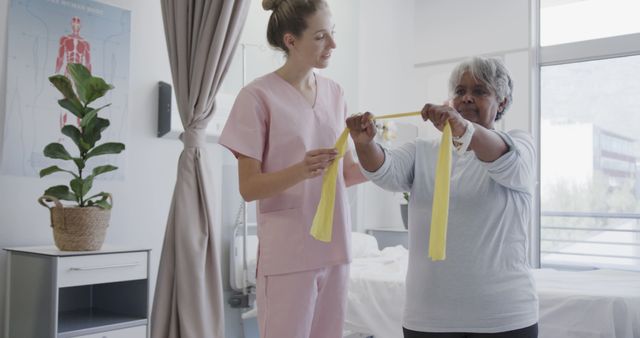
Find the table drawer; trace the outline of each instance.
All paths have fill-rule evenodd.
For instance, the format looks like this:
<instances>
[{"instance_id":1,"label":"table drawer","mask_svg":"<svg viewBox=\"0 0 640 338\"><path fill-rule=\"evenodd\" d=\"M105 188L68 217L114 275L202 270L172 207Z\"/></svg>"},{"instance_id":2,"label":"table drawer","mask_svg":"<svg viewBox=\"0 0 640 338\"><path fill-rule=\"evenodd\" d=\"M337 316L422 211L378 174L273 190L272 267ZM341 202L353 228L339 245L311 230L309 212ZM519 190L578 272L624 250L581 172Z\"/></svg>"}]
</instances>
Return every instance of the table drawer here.
<instances>
[{"instance_id":1,"label":"table drawer","mask_svg":"<svg viewBox=\"0 0 640 338\"><path fill-rule=\"evenodd\" d=\"M136 327L128 328L124 329L116 330L94 334L81 336L75 338L147 338L147 326L138 326Z\"/></svg>"},{"instance_id":2,"label":"table drawer","mask_svg":"<svg viewBox=\"0 0 640 338\"><path fill-rule=\"evenodd\" d=\"M58 278L58 287L65 287L94 284L98 284L147 278L147 252L130 252L126 253L120 253L63 257L59 257L57 270Z\"/></svg>"}]
</instances>

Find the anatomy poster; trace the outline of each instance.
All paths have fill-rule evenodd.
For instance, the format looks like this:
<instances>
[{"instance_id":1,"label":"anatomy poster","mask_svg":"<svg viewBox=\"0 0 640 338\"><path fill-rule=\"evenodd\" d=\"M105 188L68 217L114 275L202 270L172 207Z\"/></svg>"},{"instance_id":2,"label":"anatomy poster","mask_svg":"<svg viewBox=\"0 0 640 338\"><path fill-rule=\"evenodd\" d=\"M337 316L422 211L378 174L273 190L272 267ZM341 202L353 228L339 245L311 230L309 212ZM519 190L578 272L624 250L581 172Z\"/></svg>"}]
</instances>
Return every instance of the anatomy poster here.
<instances>
[{"instance_id":1,"label":"anatomy poster","mask_svg":"<svg viewBox=\"0 0 640 338\"><path fill-rule=\"evenodd\" d=\"M66 64L71 63L81 63L91 70L92 74L103 78L116 88L90 105L95 108L110 103L110 107L100 111L99 116L109 119L110 125L103 133L99 143L110 141L126 143L128 112L130 30L130 11L88 0L12 0L10 4L8 23L6 104L3 123L2 158L1 170L3 174L22 176L37 176L40 170L54 164L67 167L73 162L48 159L43 154L44 147L51 142L61 142L73 157L78 154L76 145L59 131L66 124L78 124L77 117L58 106L57 101L63 96L48 82L48 77L55 74L66 74ZM96 157L90 160L87 168L110 163L121 169L104 175L106 179L122 179L125 171L124 166L127 150L120 154Z\"/></svg>"}]
</instances>

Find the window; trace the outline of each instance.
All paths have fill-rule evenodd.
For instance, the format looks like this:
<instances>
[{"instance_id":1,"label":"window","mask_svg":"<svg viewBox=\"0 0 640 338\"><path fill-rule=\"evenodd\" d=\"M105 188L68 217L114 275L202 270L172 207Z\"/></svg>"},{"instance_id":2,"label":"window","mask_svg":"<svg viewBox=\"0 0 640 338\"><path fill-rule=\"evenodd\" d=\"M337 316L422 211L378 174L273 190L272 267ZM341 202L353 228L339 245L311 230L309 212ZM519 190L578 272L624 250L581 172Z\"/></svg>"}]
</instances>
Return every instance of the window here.
<instances>
[{"instance_id":1,"label":"window","mask_svg":"<svg viewBox=\"0 0 640 338\"><path fill-rule=\"evenodd\" d=\"M541 211L540 258L542 266L562 265L566 266L611 267L640 271L640 105L636 103L640 93L640 34L631 34L624 38L636 42L630 46L614 35L640 32L640 25L621 22L626 20L624 14L609 22L610 13L639 12L640 1L601 1L541 0L541 11L540 124L540 206ZM575 27L564 25L554 18L556 12L575 5L572 16L579 23L589 21L596 22L587 34L579 35ZM605 2L608 7L600 7L599 19L595 21L591 15ZM592 7L592 11L578 10Z\"/></svg>"},{"instance_id":2,"label":"window","mask_svg":"<svg viewBox=\"0 0 640 338\"><path fill-rule=\"evenodd\" d=\"M631 34L640 32L640 22L637 18L640 11L640 1L636 0L541 0L540 23L540 36L541 46L547 46Z\"/></svg>"}]
</instances>

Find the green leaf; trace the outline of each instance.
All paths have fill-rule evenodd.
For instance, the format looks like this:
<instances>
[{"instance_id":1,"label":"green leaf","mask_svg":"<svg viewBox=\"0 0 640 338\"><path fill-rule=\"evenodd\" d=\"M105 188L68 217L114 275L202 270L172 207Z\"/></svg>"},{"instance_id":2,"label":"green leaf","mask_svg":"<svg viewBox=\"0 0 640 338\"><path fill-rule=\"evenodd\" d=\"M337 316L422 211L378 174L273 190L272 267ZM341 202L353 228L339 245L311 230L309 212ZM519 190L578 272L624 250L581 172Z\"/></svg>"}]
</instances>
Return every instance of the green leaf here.
<instances>
[{"instance_id":1,"label":"green leaf","mask_svg":"<svg viewBox=\"0 0 640 338\"><path fill-rule=\"evenodd\" d=\"M41 178L45 176L49 175L53 173L60 172L65 172L70 174L74 176L74 177L78 177L76 174L70 171L62 169L55 165L48 167L41 170L40 173L39 172Z\"/></svg>"},{"instance_id":2,"label":"green leaf","mask_svg":"<svg viewBox=\"0 0 640 338\"><path fill-rule=\"evenodd\" d=\"M116 166L110 165L102 165L104 166L99 166L94 168L92 173L94 177L95 176L99 176L98 175L106 173L118 169Z\"/></svg>"},{"instance_id":3,"label":"green leaf","mask_svg":"<svg viewBox=\"0 0 640 338\"><path fill-rule=\"evenodd\" d=\"M77 63L69 63L67 66L67 70L76 85L79 83L87 82L92 76L89 70L83 64Z\"/></svg>"},{"instance_id":4,"label":"green leaf","mask_svg":"<svg viewBox=\"0 0 640 338\"><path fill-rule=\"evenodd\" d=\"M80 141L81 148L83 152L85 152L92 148L92 145L88 143L82 139Z\"/></svg>"},{"instance_id":5,"label":"green leaf","mask_svg":"<svg viewBox=\"0 0 640 338\"><path fill-rule=\"evenodd\" d=\"M124 144L115 142L108 142L110 143L105 143L98 146L93 149L86 155L86 159L96 156L100 155L111 154L116 154L122 152L125 148Z\"/></svg>"},{"instance_id":6,"label":"green leaf","mask_svg":"<svg viewBox=\"0 0 640 338\"><path fill-rule=\"evenodd\" d=\"M86 88L86 100L87 98L86 105L105 95L107 91L108 91L114 88L112 85L106 83L102 78L96 77L91 77L88 82Z\"/></svg>"},{"instance_id":7,"label":"green leaf","mask_svg":"<svg viewBox=\"0 0 640 338\"><path fill-rule=\"evenodd\" d=\"M109 120L97 117L94 124L90 124L84 131L84 138L87 143L92 147L94 146L97 141L101 139L101 135L102 131L106 129L110 124Z\"/></svg>"},{"instance_id":8,"label":"green leaf","mask_svg":"<svg viewBox=\"0 0 640 338\"><path fill-rule=\"evenodd\" d=\"M80 102L77 96L73 90L73 87L70 80L66 76L62 75L54 75L49 77L49 81L55 86L58 91L62 93L65 98L73 102L76 106L81 106Z\"/></svg>"},{"instance_id":9,"label":"green leaf","mask_svg":"<svg viewBox=\"0 0 640 338\"><path fill-rule=\"evenodd\" d=\"M83 147L82 136L80 130L76 127L72 125L65 125L61 130L62 133L72 139L76 145L77 145L81 152L83 151L87 151L89 149Z\"/></svg>"},{"instance_id":10,"label":"green leaf","mask_svg":"<svg viewBox=\"0 0 640 338\"><path fill-rule=\"evenodd\" d=\"M106 107L110 106L112 104L108 104L96 109L93 109L90 111L85 115L84 116L81 121L81 127L85 128L96 118L99 111Z\"/></svg>"},{"instance_id":11,"label":"green leaf","mask_svg":"<svg viewBox=\"0 0 640 338\"><path fill-rule=\"evenodd\" d=\"M107 200L105 199L111 194L104 192L100 192L100 193L93 195L87 198L87 200L93 199L97 197L102 197L103 200Z\"/></svg>"},{"instance_id":12,"label":"green leaf","mask_svg":"<svg viewBox=\"0 0 640 338\"><path fill-rule=\"evenodd\" d=\"M91 74L87 68L84 65L76 63L71 63L67 65L67 70L74 82L80 101L86 105L88 104L87 97L87 91L88 83L91 78Z\"/></svg>"},{"instance_id":13,"label":"green leaf","mask_svg":"<svg viewBox=\"0 0 640 338\"><path fill-rule=\"evenodd\" d=\"M54 165L40 170L39 174L41 178L56 172L59 172L63 170L58 167L59 166Z\"/></svg>"},{"instance_id":14,"label":"green leaf","mask_svg":"<svg viewBox=\"0 0 640 338\"><path fill-rule=\"evenodd\" d=\"M83 195L81 194L82 190L82 185L83 181L82 179L78 177L70 181L70 186L72 190L78 197L82 197Z\"/></svg>"},{"instance_id":15,"label":"green leaf","mask_svg":"<svg viewBox=\"0 0 640 338\"><path fill-rule=\"evenodd\" d=\"M86 195L91 188L92 186L94 176L90 174L87 178L83 179L77 178L73 179L70 183L71 188L75 194L77 196L82 197Z\"/></svg>"},{"instance_id":16,"label":"green leaf","mask_svg":"<svg viewBox=\"0 0 640 338\"><path fill-rule=\"evenodd\" d=\"M58 100L58 104L62 107L69 111L73 114L79 118L83 118L83 108L81 103L77 99L75 100L76 101L65 98L65 99Z\"/></svg>"},{"instance_id":17,"label":"green leaf","mask_svg":"<svg viewBox=\"0 0 640 338\"><path fill-rule=\"evenodd\" d=\"M65 185L60 185L52 187L51 187L47 189L44 193L44 195L49 195L57 198L61 200L65 200L78 202L77 196L70 191L69 192L69 187Z\"/></svg>"},{"instance_id":18,"label":"green leaf","mask_svg":"<svg viewBox=\"0 0 640 338\"><path fill-rule=\"evenodd\" d=\"M105 192L102 192L87 198L88 203L87 204L91 203L108 210L112 208L112 206L107 200L110 194L109 194ZM97 201L89 201L97 197L101 197L101 199Z\"/></svg>"},{"instance_id":19,"label":"green leaf","mask_svg":"<svg viewBox=\"0 0 640 338\"><path fill-rule=\"evenodd\" d=\"M83 188L82 193L83 197L85 195L91 190L94 178L94 175L90 175L86 177L83 182Z\"/></svg>"},{"instance_id":20,"label":"green leaf","mask_svg":"<svg viewBox=\"0 0 640 338\"><path fill-rule=\"evenodd\" d=\"M85 160L84 160L81 158L73 158L73 160L80 171L84 169L86 165Z\"/></svg>"},{"instance_id":21,"label":"green leaf","mask_svg":"<svg viewBox=\"0 0 640 338\"><path fill-rule=\"evenodd\" d=\"M95 203L95 204L103 209L109 210L113 207L105 200L100 200L96 202Z\"/></svg>"},{"instance_id":22,"label":"green leaf","mask_svg":"<svg viewBox=\"0 0 640 338\"><path fill-rule=\"evenodd\" d=\"M114 88L112 85L108 84L101 77L93 77L87 68L80 64L69 64L67 68L73 79L79 97L85 106L105 95L106 92Z\"/></svg>"},{"instance_id":23,"label":"green leaf","mask_svg":"<svg viewBox=\"0 0 640 338\"><path fill-rule=\"evenodd\" d=\"M71 155L70 155L62 144L58 143L50 143L45 147L43 152L45 156L54 159L59 159L68 160L72 159Z\"/></svg>"},{"instance_id":24,"label":"green leaf","mask_svg":"<svg viewBox=\"0 0 640 338\"><path fill-rule=\"evenodd\" d=\"M95 126L96 130L97 130L100 132L104 131L110 124L110 121L106 119L102 118L97 118Z\"/></svg>"}]
</instances>

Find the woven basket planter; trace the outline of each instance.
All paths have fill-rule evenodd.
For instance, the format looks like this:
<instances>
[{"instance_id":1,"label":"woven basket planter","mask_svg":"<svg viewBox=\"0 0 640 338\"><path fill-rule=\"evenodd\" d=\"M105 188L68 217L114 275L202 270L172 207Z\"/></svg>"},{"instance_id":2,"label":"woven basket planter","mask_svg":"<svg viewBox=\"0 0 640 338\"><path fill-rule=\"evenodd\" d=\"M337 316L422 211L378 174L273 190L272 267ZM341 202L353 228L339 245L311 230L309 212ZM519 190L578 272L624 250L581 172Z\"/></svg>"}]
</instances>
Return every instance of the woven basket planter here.
<instances>
[{"instance_id":1,"label":"woven basket planter","mask_svg":"<svg viewBox=\"0 0 640 338\"><path fill-rule=\"evenodd\" d=\"M97 207L71 207L63 206L61 202L55 197L45 195L39 198L38 202L50 210L51 224L53 231L55 245L62 251L91 251L100 250L104 241L110 217L110 210ZM46 202L53 202L53 206L49 206Z\"/></svg>"}]
</instances>

